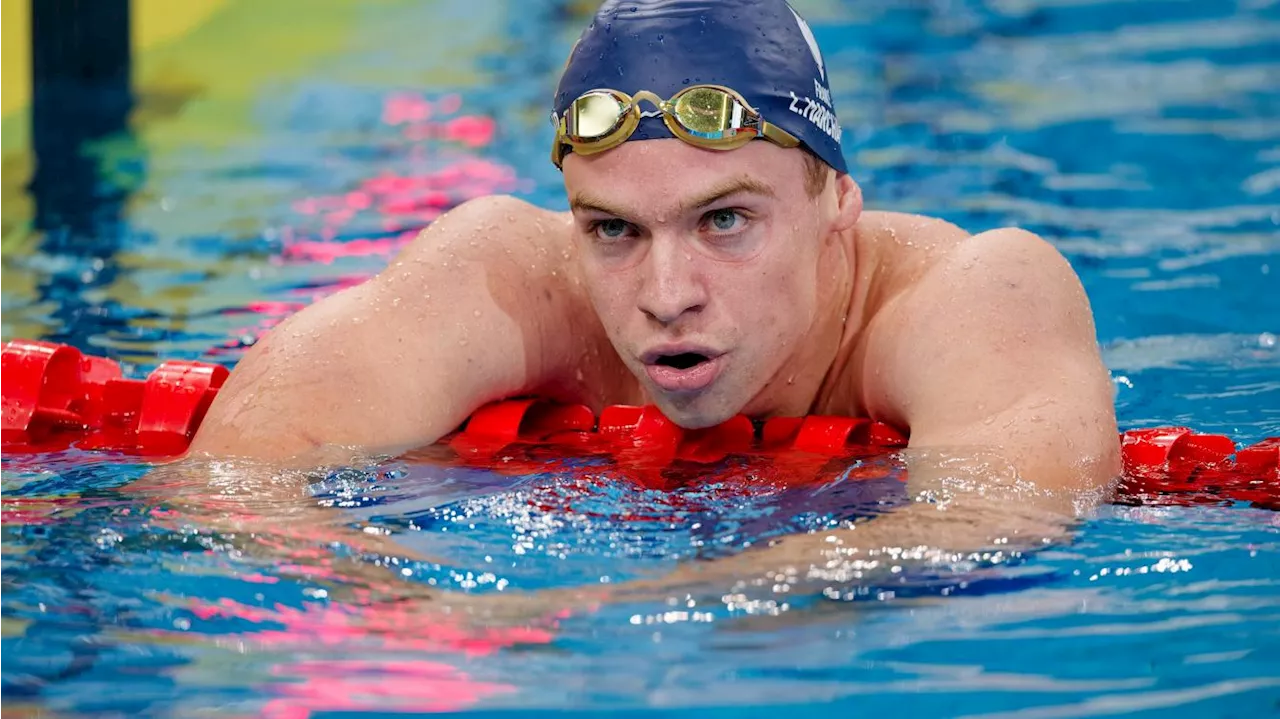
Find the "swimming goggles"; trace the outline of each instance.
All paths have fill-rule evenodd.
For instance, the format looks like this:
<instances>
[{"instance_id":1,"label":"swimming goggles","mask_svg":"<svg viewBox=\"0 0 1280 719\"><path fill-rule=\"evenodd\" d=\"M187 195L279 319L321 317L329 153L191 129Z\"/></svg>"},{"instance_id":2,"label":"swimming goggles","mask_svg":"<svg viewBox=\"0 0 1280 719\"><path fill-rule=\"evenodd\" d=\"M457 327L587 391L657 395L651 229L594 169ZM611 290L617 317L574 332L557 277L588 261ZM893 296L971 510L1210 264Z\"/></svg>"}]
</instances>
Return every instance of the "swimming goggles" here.
<instances>
[{"instance_id":1,"label":"swimming goggles","mask_svg":"<svg viewBox=\"0 0 1280 719\"><path fill-rule=\"evenodd\" d=\"M740 94L726 87L715 85L695 85L682 90L666 101L650 91L638 91L634 97L616 90L598 89L588 91L572 102L562 116L552 115L556 136L551 159L558 169L568 151L586 155L600 153L620 145L632 135L642 118L660 116L672 134L687 143L708 149L729 150L741 147L757 137L762 137L782 147L789 148L799 146L799 139L765 120ZM640 111L641 100L647 100L657 107L658 111Z\"/></svg>"}]
</instances>

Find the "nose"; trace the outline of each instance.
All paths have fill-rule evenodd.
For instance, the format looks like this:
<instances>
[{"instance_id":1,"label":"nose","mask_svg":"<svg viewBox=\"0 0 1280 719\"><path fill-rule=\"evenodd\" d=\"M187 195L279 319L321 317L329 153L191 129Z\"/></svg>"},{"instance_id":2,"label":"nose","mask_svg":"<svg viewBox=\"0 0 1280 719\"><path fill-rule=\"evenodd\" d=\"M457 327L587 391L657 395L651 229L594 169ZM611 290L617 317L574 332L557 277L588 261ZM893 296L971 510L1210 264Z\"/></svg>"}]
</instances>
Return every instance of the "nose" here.
<instances>
[{"instance_id":1,"label":"nose","mask_svg":"<svg viewBox=\"0 0 1280 719\"><path fill-rule=\"evenodd\" d=\"M706 288L698 271L696 255L688 250L676 237L653 237L642 269L643 282L638 299L638 307L647 316L662 325L670 325L688 314L700 312L705 306L707 299Z\"/></svg>"}]
</instances>

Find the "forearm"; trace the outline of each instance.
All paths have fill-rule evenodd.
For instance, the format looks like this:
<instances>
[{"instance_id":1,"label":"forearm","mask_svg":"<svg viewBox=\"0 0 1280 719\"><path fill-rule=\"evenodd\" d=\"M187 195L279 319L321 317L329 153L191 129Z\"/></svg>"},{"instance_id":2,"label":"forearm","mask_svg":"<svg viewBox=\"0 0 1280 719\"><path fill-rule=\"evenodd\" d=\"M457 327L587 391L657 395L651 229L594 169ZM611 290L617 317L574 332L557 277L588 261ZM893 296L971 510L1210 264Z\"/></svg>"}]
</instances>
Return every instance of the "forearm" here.
<instances>
[{"instance_id":1,"label":"forearm","mask_svg":"<svg viewBox=\"0 0 1280 719\"><path fill-rule=\"evenodd\" d=\"M997 562L1067 539L1078 514L1071 497L1048 491L1022 480L1010 462L990 451L950 452L939 450L910 450L904 453L906 503L876 516L830 530L785 536L727 557L685 563L662 576L616 585L610 590L610 601L649 600L687 593L708 594L766 591L785 583L790 594L816 594L827 590L897 581L916 572L960 572L972 565Z\"/></svg>"},{"instance_id":2,"label":"forearm","mask_svg":"<svg viewBox=\"0 0 1280 719\"><path fill-rule=\"evenodd\" d=\"M949 421L944 417L929 417L913 425L910 446L914 451L962 456L989 456L1007 464L1015 472L1018 480L1041 491L1065 509L1080 501L1103 499L1120 473L1121 467L1117 427L1107 381L1079 382L1087 391L1067 397L1028 394L1010 405L987 416L966 421ZM916 473L933 471L920 466Z\"/></svg>"}]
</instances>

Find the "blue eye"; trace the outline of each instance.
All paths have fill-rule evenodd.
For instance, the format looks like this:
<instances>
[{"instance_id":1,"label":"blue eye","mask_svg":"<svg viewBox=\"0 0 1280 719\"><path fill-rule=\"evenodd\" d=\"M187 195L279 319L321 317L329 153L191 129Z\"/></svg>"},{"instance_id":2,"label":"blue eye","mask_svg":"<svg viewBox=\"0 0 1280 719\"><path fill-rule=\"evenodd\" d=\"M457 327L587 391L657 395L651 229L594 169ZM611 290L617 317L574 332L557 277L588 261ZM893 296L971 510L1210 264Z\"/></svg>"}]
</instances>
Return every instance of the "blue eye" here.
<instances>
[{"instance_id":1,"label":"blue eye","mask_svg":"<svg viewBox=\"0 0 1280 719\"><path fill-rule=\"evenodd\" d=\"M621 219L613 218L600 221L594 224L593 230L597 237L603 240L615 240L624 238L627 234L629 228L629 224Z\"/></svg>"},{"instance_id":2,"label":"blue eye","mask_svg":"<svg viewBox=\"0 0 1280 719\"><path fill-rule=\"evenodd\" d=\"M712 211L707 216L711 226L715 230L721 232L727 232L738 228L744 218L741 214L735 210L726 208Z\"/></svg>"}]
</instances>

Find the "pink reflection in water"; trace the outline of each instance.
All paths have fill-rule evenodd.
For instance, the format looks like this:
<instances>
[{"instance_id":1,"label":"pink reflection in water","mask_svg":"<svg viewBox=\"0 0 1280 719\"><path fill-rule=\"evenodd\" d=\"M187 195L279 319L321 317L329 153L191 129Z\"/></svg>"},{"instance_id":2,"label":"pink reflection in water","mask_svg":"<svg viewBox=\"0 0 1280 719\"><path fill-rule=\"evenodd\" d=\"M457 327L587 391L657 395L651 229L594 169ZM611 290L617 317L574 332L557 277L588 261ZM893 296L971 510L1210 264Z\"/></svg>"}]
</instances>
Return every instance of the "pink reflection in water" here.
<instances>
[{"instance_id":1,"label":"pink reflection in water","mask_svg":"<svg viewBox=\"0 0 1280 719\"><path fill-rule=\"evenodd\" d=\"M313 660L278 665L272 673L281 677L301 677L301 683L275 685L275 691L283 696L267 703L262 710L263 719L305 719L314 710L380 710L427 712L457 711L495 694L513 691L511 686L473 680L455 668L443 663L418 660L387 661L351 660Z\"/></svg>"},{"instance_id":2,"label":"pink reflection in water","mask_svg":"<svg viewBox=\"0 0 1280 719\"><path fill-rule=\"evenodd\" d=\"M390 172L371 165L372 175L340 193L300 198L292 204L296 213L311 218L305 226L286 225L277 229L282 249L276 260L287 264L302 263L330 264L343 258L391 258L440 215L472 198L513 192L526 186L511 166L494 160L464 155L450 165L417 172ZM414 92L395 92L384 97L381 118L384 125L398 128L407 144L395 156L418 164L414 158L439 160L422 151L438 141L476 150L492 143L498 130L495 119L478 115L457 115L462 108L462 97L454 93L431 100ZM338 290L365 281L372 273L325 285L322 289L307 288L297 291L306 301L262 301L225 311L230 314L247 310L258 315L253 322L232 332L233 339L209 353L214 356L238 353L297 310ZM376 227L387 236L368 236L371 214ZM362 230L351 228L363 218Z\"/></svg>"},{"instance_id":3,"label":"pink reflection in water","mask_svg":"<svg viewBox=\"0 0 1280 719\"><path fill-rule=\"evenodd\" d=\"M356 590L357 604L308 604L299 609L277 603L271 608L251 606L226 598L213 602L187 600L187 609L200 620L233 619L259 624L279 624L285 628L216 635L219 642L271 652L296 652L345 654L374 651L481 657L518 644L546 644L554 638L549 630L535 627L485 627L468 625L461 617L444 613L431 603L377 602L359 598L366 593ZM310 716L311 711L367 710L436 712L462 709L495 694L515 691L514 686L474 680L447 662L424 659L407 660L313 659L281 662L271 670L278 679L262 687L278 697L264 705L261 716L276 719Z\"/></svg>"},{"instance_id":4,"label":"pink reflection in water","mask_svg":"<svg viewBox=\"0 0 1280 719\"><path fill-rule=\"evenodd\" d=\"M432 114L432 104L424 98L414 93L401 92L388 95L384 102L382 117L382 122L387 125L397 125L412 122L419 122L429 119Z\"/></svg>"},{"instance_id":5,"label":"pink reflection in water","mask_svg":"<svg viewBox=\"0 0 1280 719\"><path fill-rule=\"evenodd\" d=\"M417 235L417 231L409 231L390 237L371 239L360 239L350 240L340 243L306 240L301 240L285 248L282 257L289 259L301 259L328 264L339 258L353 256L392 255Z\"/></svg>"},{"instance_id":6,"label":"pink reflection in water","mask_svg":"<svg viewBox=\"0 0 1280 719\"><path fill-rule=\"evenodd\" d=\"M481 148L491 143L496 133L496 122L491 118L473 115L468 115L441 122L418 122L410 124L403 131L405 137L411 141L440 140L460 143L471 148Z\"/></svg>"},{"instance_id":7,"label":"pink reflection in water","mask_svg":"<svg viewBox=\"0 0 1280 719\"><path fill-rule=\"evenodd\" d=\"M234 636L245 643L272 649L365 646L370 639L378 639L378 649L391 651L458 652L468 656L483 656L517 644L544 644L552 641L553 635L547 628L523 626L501 627L468 625L466 611L451 615L430 602L381 602L310 604L297 608L277 603L272 607L253 607L225 597L214 602L192 599L186 608L200 619L230 618L252 622L283 624L284 630L268 629ZM342 576L334 574L327 579L341 580Z\"/></svg>"},{"instance_id":8,"label":"pink reflection in water","mask_svg":"<svg viewBox=\"0 0 1280 719\"><path fill-rule=\"evenodd\" d=\"M307 234L291 227L289 232L281 232L284 260L329 263L340 257L389 257L420 230L448 210L470 199L515 191L520 186L515 171L508 166L488 160L472 158L435 171L407 175L385 173L366 179L355 189L334 195L303 198L293 205L298 213L317 217L321 223L319 229ZM404 233L399 237L337 239L351 222L365 212L373 212L380 220L379 225L384 232ZM475 137L492 133L486 123L457 125L460 133L473 133Z\"/></svg>"}]
</instances>

